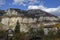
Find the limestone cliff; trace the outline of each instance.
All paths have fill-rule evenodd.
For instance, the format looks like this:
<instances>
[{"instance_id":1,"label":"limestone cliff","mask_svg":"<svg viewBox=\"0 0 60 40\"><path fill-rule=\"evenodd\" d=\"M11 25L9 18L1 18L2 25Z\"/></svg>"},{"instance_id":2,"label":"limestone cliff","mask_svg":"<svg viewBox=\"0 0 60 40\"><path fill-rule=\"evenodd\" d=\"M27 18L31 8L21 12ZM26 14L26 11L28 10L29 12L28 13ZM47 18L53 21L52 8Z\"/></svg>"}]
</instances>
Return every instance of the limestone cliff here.
<instances>
[{"instance_id":1,"label":"limestone cliff","mask_svg":"<svg viewBox=\"0 0 60 40\"><path fill-rule=\"evenodd\" d=\"M39 9L33 10L26 10L28 11L17 9L11 8L9 9L8 9L2 12L0 12L0 19L1 23L8 26L12 26L12 29L14 29L16 25L17 20L19 20L19 22L21 26L21 31L23 31L27 32L29 28L30 27L37 28L41 27L41 22L45 25L52 25L56 23L58 23L59 18L56 16L48 13Z\"/></svg>"}]
</instances>

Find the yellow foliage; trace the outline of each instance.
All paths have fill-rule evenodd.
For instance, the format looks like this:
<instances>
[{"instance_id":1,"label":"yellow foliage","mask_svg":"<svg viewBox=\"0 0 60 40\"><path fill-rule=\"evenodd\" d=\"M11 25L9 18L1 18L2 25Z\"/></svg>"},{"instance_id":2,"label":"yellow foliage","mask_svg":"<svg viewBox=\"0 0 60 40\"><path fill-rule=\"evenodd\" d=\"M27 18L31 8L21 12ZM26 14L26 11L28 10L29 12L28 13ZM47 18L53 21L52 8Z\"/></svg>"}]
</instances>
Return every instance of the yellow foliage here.
<instances>
[{"instance_id":1,"label":"yellow foliage","mask_svg":"<svg viewBox=\"0 0 60 40\"><path fill-rule=\"evenodd\" d=\"M58 23L53 26L55 27L60 27L60 23Z\"/></svg>"}]
</instances>

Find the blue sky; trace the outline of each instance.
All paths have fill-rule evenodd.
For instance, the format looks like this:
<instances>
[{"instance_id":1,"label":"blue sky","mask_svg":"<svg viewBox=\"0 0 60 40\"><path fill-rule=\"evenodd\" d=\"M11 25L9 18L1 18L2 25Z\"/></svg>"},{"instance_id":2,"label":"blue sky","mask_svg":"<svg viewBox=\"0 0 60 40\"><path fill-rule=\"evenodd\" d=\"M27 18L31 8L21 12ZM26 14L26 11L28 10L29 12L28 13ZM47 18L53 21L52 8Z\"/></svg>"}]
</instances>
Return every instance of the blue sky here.
<instances>
[{"instance_id":1,"label":"blue sky","mask_svg":"<svg viewBox=\"0 0 60 40\"><path fill-rule=\"evenodd\" d=\"M10 8L18 8L23 10L32 9L41 9L47 12L51 13L55 15L60 16L60 0L0 0L0 9L3 10Z\"/></svg>"},{"instance_id":2,"label":"blue sky","mask_svg":"<svg viewBox=\"0 0 60 40\"><path fill-rule=\"evenodd\" d=\"M32 0L37 2L33 2L29 0L30 1L25 0L21 1L17 0L1 0L0 3L0 9L4 9L11 8L18 8L23 9L27 9L29 5L37 5L37 6L40 5L44 5L46 7L51 8L55 8L59 6L60 6L60 0ZM22 3L24 4L21 4ZM30 4L30 3L31 3L32 4ZM25 5L25 6L24 7L24 5Z\"/></svg>"}]
</instances>

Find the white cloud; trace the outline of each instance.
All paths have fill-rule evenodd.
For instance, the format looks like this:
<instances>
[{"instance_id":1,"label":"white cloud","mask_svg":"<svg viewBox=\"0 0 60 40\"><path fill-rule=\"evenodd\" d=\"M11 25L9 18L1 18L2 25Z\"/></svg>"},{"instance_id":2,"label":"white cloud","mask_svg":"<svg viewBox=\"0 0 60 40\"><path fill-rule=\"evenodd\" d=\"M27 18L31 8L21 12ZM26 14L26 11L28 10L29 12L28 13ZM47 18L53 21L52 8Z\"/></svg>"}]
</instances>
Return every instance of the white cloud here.
<instances>
[{"instance_id":1,"label":"white cloud","mask_svg":"<svg viewBox=\"0 0 60 40\"><path fill-rule=\"evenodd\" d=\"M43 10L47 8L41 5L39 6L35 6L31 5L27 7L29 8L27 9L43 9Z\"/></svg>"},{"instance_id":2,"label":"white cloud","mask_svg":"<svg viewBox=\"0 0 60 40\"><path fill-rule=\"evenodd\" d=\"M0 0L0 6L5 4L5 0Z\"/></svg>"},{"instance_id":3,"label":"white cloud","mask_svg":"<svg viewBox=\"0 0 60 40\"><path fill-rule=\"evenodd\" d=\"M13 0L15 4L21 3L25 1L23 0Z\"/></svg>"},{"instance_id":4,"label":"white cloud","mask_svg":"<svg viewBox=\"0 0 60 40\"><path fill-rule=\"evenodd\" d=\"M39 9L39 6L29 6L28 9Z\"/></svg>"},{"instance_id":5,"label":"white cloud","mask_svg":"<svg viewBox=\"0 0 60 40\"><path fill-rule=\"evenodd\" d=\"M38 0L13 0L13 4L17 5L15 4L20 5L26 6L25 5L27 6L30 5L38 4L42 1Z\"/></svg>"},{"instance_id":6,"label":"white cloud","mask_svg":"<svg viewBox=\"0 0 60 40\"><path fill-rule=\"evenodd\" d=\"M28 6L28 9L40 9L50 13L55 15L60 16L60 6L59 6L55 8L48 8L42 5L38 5L40 6Z\"/></svg>"}]
</instances>

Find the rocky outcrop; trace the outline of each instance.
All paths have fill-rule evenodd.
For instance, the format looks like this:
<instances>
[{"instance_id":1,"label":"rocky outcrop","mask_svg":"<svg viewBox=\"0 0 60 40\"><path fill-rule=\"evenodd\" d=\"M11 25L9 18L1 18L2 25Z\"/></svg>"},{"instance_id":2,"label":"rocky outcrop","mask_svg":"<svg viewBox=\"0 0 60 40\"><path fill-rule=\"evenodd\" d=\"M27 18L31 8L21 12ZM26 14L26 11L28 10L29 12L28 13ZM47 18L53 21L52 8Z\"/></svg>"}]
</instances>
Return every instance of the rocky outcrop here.
<instances>
[{"instance_id":1,"label":"rocky outcrop","mask_svg":"<svg viewBox=\"0 0 60 40\"><path fill-rule=\"evenodd\" d=\"M19 20L20 25L21 29L21 31L23 31L27 32L29 28L29 27L38 28L42 25L39 23L43 22L44 25L48 24L46 25L50 24L48 25L54 24L59 22L56 22L60 19L56 16L48 13L39 9L33 10L26 10L28 11L17 9L11 8L9 9L8 9L4 11L2 12L4 13L0 12L0 15L2 13L4 15L0 16L1 20L1 23L8 26L13 26L12 29L14 29L16 25L17 20Z\"/></svg>"}]
</instances>

